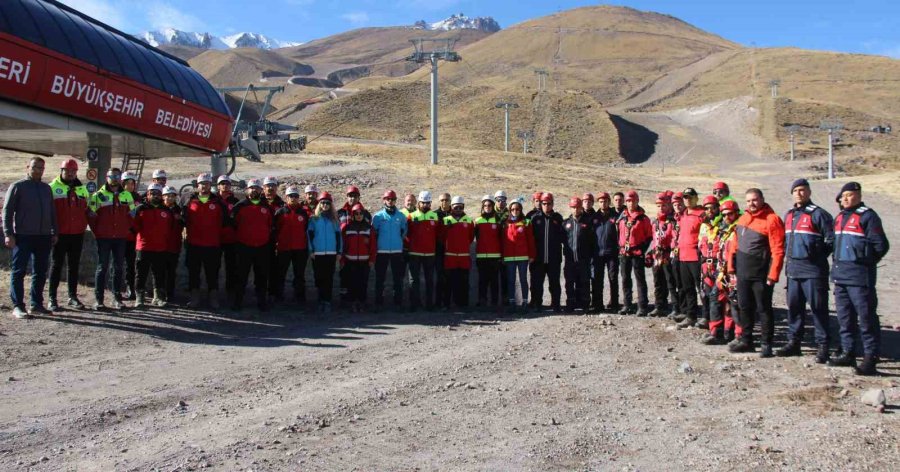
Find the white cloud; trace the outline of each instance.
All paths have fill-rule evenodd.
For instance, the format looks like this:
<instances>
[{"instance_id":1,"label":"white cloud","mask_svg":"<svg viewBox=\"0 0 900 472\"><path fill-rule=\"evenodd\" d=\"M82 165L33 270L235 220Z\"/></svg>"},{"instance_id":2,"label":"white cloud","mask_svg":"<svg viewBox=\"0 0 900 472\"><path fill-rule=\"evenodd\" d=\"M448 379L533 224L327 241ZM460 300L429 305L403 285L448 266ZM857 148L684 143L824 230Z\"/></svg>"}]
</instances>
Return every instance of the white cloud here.
<instances>
[{"instance_id":1,"label":"white cloud","mask_svg":"<svg viewBox=\"0 0 900 472\"><path fill-rule=\"evenodd\" d=\"M128 19L128 15L122 2L117 2L110 0L62 0L62 2L78 11L121 30L129 30L132 26Z\"/></svg>"},{"instance_id":2,"label":"white cloud","mask_svg":"<svg viewBox=\"0 0 900 472\"><path fill-rule=\"evenodd\" d=\"M144 7L151 27L155 29L173 28L185 31L205 31L206 27L204 22L198 18L175 7L165 2L159 1L149 3Z\"/></svg>"},{"instance_id":3,"label":"white cloud","mask_svg":"<svg viewBox=\"0 0 900 472\"><path fill-rule=\"evenodd\" d=\"M347 21L356 25L360 25L368 23L370 19L368 13L360 11L355 11L353 12L349 12L342 15L341 14L341 18Z\"/></svg>"}]
</instances>

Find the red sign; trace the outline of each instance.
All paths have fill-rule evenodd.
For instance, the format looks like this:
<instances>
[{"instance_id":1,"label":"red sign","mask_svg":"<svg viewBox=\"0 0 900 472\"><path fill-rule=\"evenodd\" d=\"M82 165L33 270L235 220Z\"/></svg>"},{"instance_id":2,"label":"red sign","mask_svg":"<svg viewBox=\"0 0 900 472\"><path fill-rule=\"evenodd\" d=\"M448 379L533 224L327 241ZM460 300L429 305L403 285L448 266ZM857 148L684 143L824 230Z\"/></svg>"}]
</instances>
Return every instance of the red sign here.
<instances>
[{"instance_id":1,"label":"red sign","mask_svg":"<svg viewBox=\"0 0 900 472\"><path fill-rule=\"evenodd\" d=\"M79 117L153 138L168 141L211 152L221 152L228 148L233 124L230 117L134 81L5 33L0 32L0 97L61 113Z\"/></svg>"}]
</instances>

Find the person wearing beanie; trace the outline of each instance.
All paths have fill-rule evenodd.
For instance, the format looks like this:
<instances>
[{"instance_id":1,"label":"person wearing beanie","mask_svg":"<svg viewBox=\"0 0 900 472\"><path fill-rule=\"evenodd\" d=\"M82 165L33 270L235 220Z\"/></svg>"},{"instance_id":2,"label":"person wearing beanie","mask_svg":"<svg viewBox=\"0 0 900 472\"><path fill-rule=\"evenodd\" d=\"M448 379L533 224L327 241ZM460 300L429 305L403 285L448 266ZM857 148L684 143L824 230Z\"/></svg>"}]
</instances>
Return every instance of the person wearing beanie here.
<instances>
[{"instance_id":1,"label":"person wearing beanie","mask_svg":"<svg viewBox=\"0 0 900 472\"><path fill-rule=\"evenodd\" d=\"M880 344L880 326L877 310L877 298L876 285L878 264L889 251L889 244L879 215L862 201L862 188L858 182L848 182L841 190L841 211L836 218L834 226L835 237L831 278L834 285L835 302L840 331L842 353L828 363L834 366L855 366L855 339L858 335L862 341L864 359L857 369L859 375L876 375Z\"/></svg>"},{"instance_id":2,"label":"person wearing beanie","mask_svg":"<svg viewBox=\"0 0 900 472\"><path fill-rule=\"evenodd\" d=\"M805 326L806 308L808 303L812 315L815 329L815 340L817 347L816 362L822 364L829 360L829 346L831 341L829 331L828 285L829 267L828 259L834 248L834 224L832 216L824 209L814 204L811 199L812 192L808 180L800 178L794 181L791 187L793 207L785 213L785 272L787 287L788 323L788 343L775 351L778 357L800 356Z\"/></svg>"},{"instance_id":3,"label":"person wearing beanie","mask_svg":"<svg viewBox=\"0 0 900 472\"><path fill-rule=\"evenodd\" d=\"M619 254L623 293L625 304L618 314L625 315L633 313L640 317L648 316L648 291L645 274L645 258L653 237L653 229L651 221L639 205L639 197L636 191L630 190L625 195L625 208L617 220L619 244ZM637 310L633 303L632 274L637 286Z\"/></svg>"}]
</instances>

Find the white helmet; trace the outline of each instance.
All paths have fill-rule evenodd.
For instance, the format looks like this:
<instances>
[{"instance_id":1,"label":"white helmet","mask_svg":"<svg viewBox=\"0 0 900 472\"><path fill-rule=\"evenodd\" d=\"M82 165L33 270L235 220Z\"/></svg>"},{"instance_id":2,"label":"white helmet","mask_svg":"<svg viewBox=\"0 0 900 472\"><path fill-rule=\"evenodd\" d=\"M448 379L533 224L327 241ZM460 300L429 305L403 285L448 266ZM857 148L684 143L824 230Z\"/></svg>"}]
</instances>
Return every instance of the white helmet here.
<instances>
[{"instance_id":1,"label":"white helmet","mask_svg":"<svg viewBox=\"0 0 900 472\"><path fill-rule=\"evenodd\" d=\"M421 191L417 199L421 202L425 202L429 203L432 202L432 194L431 192L426 190L427 191Z\"/></svg>"},{"instance_id":2,"label":"white helmet","mask_svg":"<svg viewBox=\"0 0 900 472\"><path fill-rule=\"evenodd\" d=\"M173 186L166 186L163 191L163 195L169 195L167 194L177 195L178 193L177 189Z\"/></svg>"},{"instance_id":3,"label":"white helmet","mask_svg":"<svg viewBox=\"0 0 900 472\"><path fill-rule=\"evenodd\" d=\"M490 195L484 195L481 200L482 204L483 203L486 201L494 202L493 201L493 197Z\"/></svg>"},{"instance_id":4,"label":"white helmet","mask_svg":"<svg viewBox=\"0 0 900 472\"><path fill-rule=\"evenodd\" d=\"M300 195L300 192L298 187L292 185L292 186L287 187L285 194L286 195Z\"/></svg>"},{"instance_id":5,"label":"white helmet","mask_svg":"<svg viewBox=\"0 0 900 472\"><path fill-rule=\"evenodd\" d=\"M305 186L304 194L305 193L318 193L318 190L316 186L312 184Z\"/></svg>"},{"instance_id":6,"label":"white helmet","mask_svg":"<svg viewBox=\"0 0 900 472\"><path fill-rule=\"evenodd\" d=\"M137 177L135 173L130 171L127 171L122 174L121 179L123 182L127 180L132 180L137 181Z\"/></svg>"},{"instance_id":7,"label":"white helmet","mask_svg":"<svg viewBox=\"0 0 900 472\"><path fill-rule=\"evenodd\" d=\"M202 173L198 175L197 179L197 183L202 183L204 182L208 183L212 183L212 174L210 173Z\"/></svg>"},{"instance_id":8,"label":"white helmet","mask_svg":"<svg viewBox=\"0 0 900 472\"><path fill-rule=\"evenodd\" d=\"M277 178L273 176L266 176L263 181L263 185L276 185L277 187L278 183Z\"/></svg>"},{"instance_id":9,"label":"white helmet","mask_svg":"<svg viewBox=\"0 0 900 472\"><path fill-rule=\"evenodd\" d=\"M494 198L507 198L507 195L505 191L501 190L497 190L494 195Z\"/></svg>"},{"instance_id":10,"label":"white helmet","mask_svg":"<svg viewBox=\"0 0 900 472\"><path fill-rule=\"evenodd\" d=\"M163 186L157 183L153 183L148 186L147 191L148 193L152 191L161 192L159 193L163 192Z\"/></svg>"},{"instance_id":11,"label":"white helmet","mask_svg":"<svg viewBox=\"0 0 900 472\"><path fill-rule=\"evenodd\" d=\"M251 179L247 181L247 187L248 189L254 187L261 189L262 189L262 184L260 180L258 179Z\"/></svg>"},{"instance_id":12,"label":"white helmet","mask_svg":"<svg viewBox=\"0 0 900 472\"><path fill-rule=\"evenodd\" d=\"M451 201L451 205L464 205L464 198L461 196L454 196Z\"/></svg>"},{"instance_id":13,"label":"white helmet","mask_svg":"<svg viewBox=\"0 0 900 472\"><path fill-rule=\"evenodd\" d=\"M156 169L158 170L154 170L152 174L152 178L156 179L160 178L167 179L167 174L165 170L161 169Z\"/></svg>"},{"instance_id":14,"label":"white helmet","mask_svg":"<svg viewBox=\"0 0 900 472\"><path fill-rule=\"evenodd\" d=\"M217 184L222 184L220 183L226 182L231 183L231 180L229 176L224 174L222 175L220 175L217 179Z\"/></svg>"}]
</instances>

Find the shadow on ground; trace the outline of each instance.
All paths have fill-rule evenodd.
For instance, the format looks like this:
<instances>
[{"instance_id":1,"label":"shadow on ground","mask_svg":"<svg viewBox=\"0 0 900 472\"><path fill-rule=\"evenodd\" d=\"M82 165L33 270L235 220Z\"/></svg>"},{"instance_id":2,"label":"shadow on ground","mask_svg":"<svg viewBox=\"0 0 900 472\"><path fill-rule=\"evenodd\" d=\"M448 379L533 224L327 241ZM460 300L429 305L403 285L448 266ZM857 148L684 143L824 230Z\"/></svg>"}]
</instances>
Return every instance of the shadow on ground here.
<instances>
[{"instance_id":1,"label":"shadow on ground","mask_svg":"<svg viewBox=\"0 0 900 472\"><path fill-rule=\"evenodd\" d=\"M630 164L638 164L646 162L655 152L659 138L658 134L643 126L627 120L620 116L610 114L610 118L612 122L617 130L619 138L620 155Z\"/></svg>"}]
</instances>

